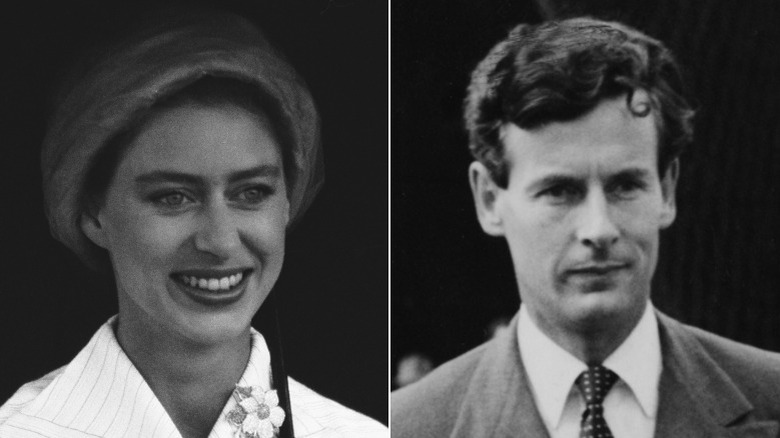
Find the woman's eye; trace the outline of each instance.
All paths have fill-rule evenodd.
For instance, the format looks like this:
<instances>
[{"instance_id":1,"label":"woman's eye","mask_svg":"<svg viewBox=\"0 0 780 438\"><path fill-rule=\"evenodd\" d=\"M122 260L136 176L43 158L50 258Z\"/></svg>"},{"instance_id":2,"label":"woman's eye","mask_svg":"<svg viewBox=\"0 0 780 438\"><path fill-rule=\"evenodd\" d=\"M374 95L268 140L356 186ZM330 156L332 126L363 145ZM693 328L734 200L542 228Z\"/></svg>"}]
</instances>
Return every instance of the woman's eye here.
<instances>
[{"instance_id":1,"label":"woman's eye","mask_svg":"<svg viewBox=\"0 0 780 438\"><path fill-rule=\"evenodd\" d=\"M180 192L173 192L156 196L153 200L156 203L166 207L174 208L181 207L193 201L184 194Z\"/></svg>"},{"instance_id":2,"label":"woman's eye","mask_svg":"<svg viewBox=\"0 0 780 438\"><path fill-rule=\"evenodd\" d=\"M272 189L268 187L251 187L240 191L237 196L237 200L242 203L251 205L258 204L264 201L268 196L272 194Z\"/></svg>"}]
</instances>

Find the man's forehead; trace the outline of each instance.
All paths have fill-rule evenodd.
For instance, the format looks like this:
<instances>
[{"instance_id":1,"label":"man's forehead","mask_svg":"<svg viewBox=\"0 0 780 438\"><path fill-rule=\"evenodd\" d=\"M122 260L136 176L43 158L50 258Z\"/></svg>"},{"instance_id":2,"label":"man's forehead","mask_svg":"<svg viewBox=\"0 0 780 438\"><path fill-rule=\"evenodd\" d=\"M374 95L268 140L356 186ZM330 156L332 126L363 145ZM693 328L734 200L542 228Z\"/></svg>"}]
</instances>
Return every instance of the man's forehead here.
<instances>
[{"instance_id":1,"label":"man's forehead","mask_svg":"<svg viewBox=\"0 0 780 438\"><path fill-rule=\"evenodd\" d=\"M611 175L638 169L647 171L657 168L658 150L658 137L653 116L623 118L618 108L597 113L595 117L569 122L552 123L536 129L526 130L512 124L506 124L502 129L502 139L505 149L504 153L511 175L523 174L523 179L531 177L544 177L549 174L569 175L573 177L589 175Z\"/></svg>"},{"instance_id":2,"label":"man's forehead","mask_svg":"<svg viewBox=\"0 0 780 438\"><path fill-rule=\"evenodd\" d=\"M570 167L538 166L526 168L510 176L510 181L517 181L524 185L550 185L556 183L570 182L585 183L592 181L597 181L601 183L607 183L617 178L629 178L637 180L647 180L652 179L658 174L655 167L643 165L639 163L622 163L618 165Z\"/></svg>"}]
</instances>

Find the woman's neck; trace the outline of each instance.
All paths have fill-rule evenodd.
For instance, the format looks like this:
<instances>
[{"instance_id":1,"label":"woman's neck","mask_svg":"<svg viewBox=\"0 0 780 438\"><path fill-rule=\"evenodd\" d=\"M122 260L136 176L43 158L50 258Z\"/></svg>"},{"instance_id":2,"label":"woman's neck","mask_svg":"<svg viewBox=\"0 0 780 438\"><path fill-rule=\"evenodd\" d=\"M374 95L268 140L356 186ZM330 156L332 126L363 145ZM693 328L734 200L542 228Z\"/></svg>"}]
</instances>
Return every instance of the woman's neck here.
<instances>
[{"instance_id":1,"label":"woman's neck","mask_svg":"<svg viewBox=\"0 0 780 438\"><path fill-rule=\"evenodd\" d=\"M246 367L251 352L251 337L249 329L239 338L213 345L198 344L177 334L167 331L153 320L135 315L123 318L120 306L120 314L116 328L117 339L123 349L150 387L184 438L207 437L213 427Z\"/></svg>"}]
</instances>

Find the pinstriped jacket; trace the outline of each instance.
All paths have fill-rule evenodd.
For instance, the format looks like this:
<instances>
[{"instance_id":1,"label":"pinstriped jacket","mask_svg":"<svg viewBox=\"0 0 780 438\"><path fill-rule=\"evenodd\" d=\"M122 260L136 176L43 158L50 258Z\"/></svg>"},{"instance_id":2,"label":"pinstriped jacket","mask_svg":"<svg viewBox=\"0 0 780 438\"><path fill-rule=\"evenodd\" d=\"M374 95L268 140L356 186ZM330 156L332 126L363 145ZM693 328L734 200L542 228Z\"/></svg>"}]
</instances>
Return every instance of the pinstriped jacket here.
<instances>
[{"instance_id":1,"label":"pinstriped jacket","mask_svg":"<svg viewBox=\"0 0 780 438\"><path fill-rule=\"evenodd\" d=\"M655 436L659 438L767 438L780 436L780 354L768 352L734 342L683 324L657 312L662 350L663 368L659 385L659 400ZM517 317L510 329L495 339L441 366L425 378L392 394L391 430L393 438L547 438L548 434L534 402L520 356L517 339Z\"/></svg>"},{"instance_id":2,"label":"pinstriped jacket","mask_svg":"<svg viewBox=\"0 0 780 438\"><path fill-rule=\"evenodd\" d=\"M112 329L113 317L98 330L86 347L67 365L25 385L0 408L0 438L50 437L54 438L135 437L173 438L181 437L172 421L143 378L119 346ZM325 438L330 437L386 437L390 435L383 425L318 394L290 378L289 389L293 426L297 437ZM262 335L252 329L252 348L249 363L239 383L243 386L270 387L270 355ZM236 401L230 398L208 438L232 438L235 431L224 415L235 407Z\"/></svg>"}]
</instances>

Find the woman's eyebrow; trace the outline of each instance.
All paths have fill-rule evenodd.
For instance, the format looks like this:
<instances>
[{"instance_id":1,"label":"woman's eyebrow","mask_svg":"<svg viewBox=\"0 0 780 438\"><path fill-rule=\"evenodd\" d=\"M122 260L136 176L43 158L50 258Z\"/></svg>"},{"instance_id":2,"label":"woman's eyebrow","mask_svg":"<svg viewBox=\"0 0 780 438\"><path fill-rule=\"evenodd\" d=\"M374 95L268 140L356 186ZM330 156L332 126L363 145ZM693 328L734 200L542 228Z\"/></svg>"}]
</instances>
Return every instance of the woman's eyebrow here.
<instances>
[{"instance_id":1,"label":"woman's eyebrow","mask_svg":"<svg viewBox=\"0 0 780 438\"><path fill-rule=\"evenodd\" d=\"M135 182L141 184L149 184L171 182L195 185L203 183L203 178L191 174L174 171L160 170L158 171L154 171L142 174L135 177Z\"/></svg>"},{"instance_id":2,"label":"woman's eyebrow","mask_svg":"<svg viewBox=\"0 0 780 438\"><path fill-rule=\"evenodd\" d=\"M149 184L171 182L192 185L201 185L205 183L205 178L200 176L178 171L162 170L157 170L139 175L135 178L135 182L139 184ZM277 165L261 165L229 173L227 180L230 184L239 181L259 177L267 177L278 178L282 173L281 167Z\"/></svg>"},{"instance_id":3,"label":"woman's eyebrow","mask_svg":"<svg viewBox=\"0 0 780 438\"><path fill-rule=\"evenodd\" d=\"M243 180L258 177L269 177L278 178L282 173L281 167L277 165L259 165L251 168L234 172L229 175L228 182L232 183Z\"/></svg>"}]
</instances>

